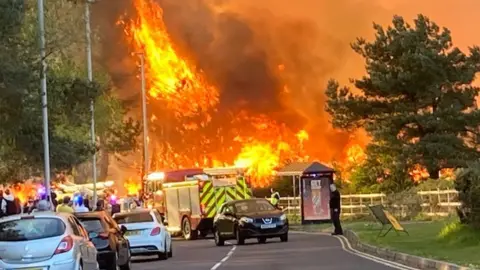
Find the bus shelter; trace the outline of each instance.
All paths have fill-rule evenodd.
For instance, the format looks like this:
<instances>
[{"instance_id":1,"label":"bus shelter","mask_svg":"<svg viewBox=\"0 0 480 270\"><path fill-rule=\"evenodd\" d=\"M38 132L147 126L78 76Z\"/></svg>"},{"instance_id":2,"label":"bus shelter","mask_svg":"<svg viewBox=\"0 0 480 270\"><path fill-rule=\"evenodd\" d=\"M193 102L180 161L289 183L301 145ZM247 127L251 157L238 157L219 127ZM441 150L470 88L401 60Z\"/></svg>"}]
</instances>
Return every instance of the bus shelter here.
<instances>
[{"instance_id":1,"label":"bus shelter","mask_svg":"<svg viewBox=\"0 0 480 270\"><path fill-rule=\"evenodd\" d=\"M330 194L330 190L329 186L333 181L334 169L318 162L296 162L288 165L278 171L276 176L283 176L292 177L294 196L296 198L297 188L298 185L298 194L300 198L300 211L302 224L307 224L329 222L331 221L331 215L329 206Z\"/></svg>"}]
</instances>

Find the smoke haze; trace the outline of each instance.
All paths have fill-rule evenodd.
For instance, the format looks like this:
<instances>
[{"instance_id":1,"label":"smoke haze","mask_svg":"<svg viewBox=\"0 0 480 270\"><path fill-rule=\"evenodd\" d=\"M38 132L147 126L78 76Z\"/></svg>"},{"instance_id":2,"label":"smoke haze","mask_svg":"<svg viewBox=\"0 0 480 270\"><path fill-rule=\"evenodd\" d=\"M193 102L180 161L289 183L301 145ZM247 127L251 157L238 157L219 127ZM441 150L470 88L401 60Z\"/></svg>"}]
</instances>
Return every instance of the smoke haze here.
<instances>
[{"instance_id":1,"label":"smoke haze","mask_svg":"<svg viewBox=\"0 0 480 270\"><path fill-rule=\"evenodd\" d=\"M365 144L366 136L359 134L349 134L333 130L329 122L329 116L324 110L325 99L324 90L327 80L332 77L344 83L350 78L361 76L364 72L362 60L350 50L350 44L357 37L373 38L372 21L385 25L390 22L393 15L398 14L410 22L418 13L423 13L439 24L451 29L455 45L463 49L470 45L480 44L480 35L471 32L480 22L480 2L474 0L442 1L424 0L420 1L402 0L234 0L157 0L164 10L164 21L179 52L205 73L209 81L220 89L217 126L226 125L226 113L245 111L254 115L264 114L286 126L294 132L305 128L310 134L310 139L306 146L310 148L309 155L322 160L342 159L346 147L354 143ZM111 1L101 1L95 5L94 16L100 32L104 48L100 58L110 72L121 97L127 100L138 100L138 81L134 75L137 70L124 39L122 29L114 24L122 14L132 12L131 1L117 0L113 6Z\"/></svg>"}]
</instances>

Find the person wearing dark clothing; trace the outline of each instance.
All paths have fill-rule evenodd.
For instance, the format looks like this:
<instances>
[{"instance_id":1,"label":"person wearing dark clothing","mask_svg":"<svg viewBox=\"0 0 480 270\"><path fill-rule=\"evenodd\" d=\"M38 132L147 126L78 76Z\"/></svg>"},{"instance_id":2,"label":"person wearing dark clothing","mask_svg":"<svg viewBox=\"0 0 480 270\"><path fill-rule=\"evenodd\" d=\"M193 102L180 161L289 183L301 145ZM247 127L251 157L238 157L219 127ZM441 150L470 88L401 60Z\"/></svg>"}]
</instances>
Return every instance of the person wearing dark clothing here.
<instances>
[{"instance_id":1,"label":"person wearing dark clothing","mask_svg":"<svg viewBox=\"0 0 480 270\"><path fill-rule=\"evenodd\" d=\"M52 209L56 209L58 205L57 195L56 193L52 191L50 194L51 200L54 208Z\"/></svg>"},{"instance_id":2,"label":"person wearing dark clothing","mask_svg":"<svg viewBox=\"0 0 480 270\"><path fill-rule=\"evenodd\" d=\"M331 235L343 235L343 231L340 220L341 208L341 196L335 185L336 184L331 184L330 187L331 194L330 195L330 209L332 222L334 227L334 231Z\"/></svg>"},{"instance_id":3,"label":"person wearing dark clothing","mask_svg":"<svg viewBox=\"0 0 480 270\"><path fill-rule=\"evenodd\" d=\"M121 208L120 204L119 204L115 202L116 203L112 203L111 206L111 214L112 216L117 213L120 213L121 212Z\"/></svg>"},{"instance_id":4,"label":"person wearing dark clothing","mask_svg":"<svg viewBox=\"0 0 480 270\"><path fill-rule=\"evenodd\" d=\"M95 212L96 211L104 211L104 204L105 204L104 200L101 200L97 201Z\"/></svg>"},{"instance_id":5,"label":"person wearing dark clothing","mask_svg":"<svg viewBox=\"0 0 480 270\"><path fill-rule=\"evenodd\" d=\"M86 198L84 200L84 206L89 209L90 212L92 209L89 204L89 200L90 199Z\"/></svg>"},{"instance_id":6,"label":"person wearing dark clothing","mask_svg":"<svg viewBox=\"0 0 480 270\"><path fill-rule=\"evenodd\" d=\"M3 197L6 203L6 215L11 216L9 215L14 215L19 213L19 209L17 209L18 202L16 202L14 197L13 194L11 194L9 189L6 189L4 193L4 197Z\"/></svg>"},{"instance_id":7,"label":"person wearing dark clothing","mask_svg":"<svg viewBox=\"0 0 480 270\"><path fill-rule=\"evenodd\" d=\"M0 190L0 218L4 216L6 216L6 200L4 199L4 195L3 190Z\"/></svg>"}]
</instances>

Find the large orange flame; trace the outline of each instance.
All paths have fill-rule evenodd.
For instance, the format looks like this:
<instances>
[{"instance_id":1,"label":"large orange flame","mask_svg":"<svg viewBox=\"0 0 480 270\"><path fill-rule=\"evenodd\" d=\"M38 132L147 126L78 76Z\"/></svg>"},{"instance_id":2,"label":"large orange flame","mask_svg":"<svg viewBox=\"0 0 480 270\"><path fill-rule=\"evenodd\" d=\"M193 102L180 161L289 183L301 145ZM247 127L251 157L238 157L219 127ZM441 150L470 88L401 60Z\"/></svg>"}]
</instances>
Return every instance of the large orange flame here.
<instances>
[{"instance_id":1,"label":"large orange flame","mask_svg":"<svg viewBox=\"0 0 480 270\"><path fill-rule=\"evenodd\" d=\"M141 190L141 186L140 181L136 181L132 178L128 178L124 183L124 187L126 188L128 196L129 195L138 195L140 190Z\"/></svg>"},{"instance_id":2,"label":"large orange flame","mask_svg":"<svg viewBox=\"0 0 480 270\"><path fill-rule=\"evenodd\" d=\"M146 75L150 96L159 101L164 102L168 109L174 112L177 117L190 117L200 114L207 120L201 123L193 123L186 120L178 122L185 131L196 130L213 117L208 113L214 110L219 100L219 91L207 82L203 73L184 57L174 45L163 21L163 10L155 0L132 0L138 17L134 20L122 21L127 38L134 52L143 52L145 57ZM163 156L158 158L155 166L160 169L178 169L193 166L205 167L218 166L225 166L233 162L236 166L245 167L253 186L264 187L271 183L276 168L288 162L303 161L308 161L304 145L310 139L307 130L300 130L295 134L284 125L278 123L263 115L250 116L248 112L243 111L236 114L234 124L240 126L248 122L249 128L244 128L254 133L249 135L236 133L234 130L232 145L220 145L218 153L212 154L201 149L200 145L208 145L215 140L223 141L222 133L218 132L216 138L211 138L204 134L194 134L200 143L188 146L197 152L181 155L174 152L168 140L162 143L160 152ZM285 70L286 66L282 64L278 66L279 71ZM157 116L152 116L150 121L157 121ZM129 181L126 189L133 189Z\"/></svg>"},{"instance_id":3,"label":"large orange flame","mask_svg":"<svg viewBox=\"0 0 480 270\"><path fill-rule=\"evenodd\" d=\"M264 143L256 141L245 145L233 164L238 167L242 167L247 169L246 173L250 178L251 183L255 187L264 187L269 185L273 178L275 170L279 165L281 152L289 149L288 144L282 142L275 146L270 143Z\"/></svg>"},{"instance_id":4,"label":"large orange flame","mask_svg":"<svg viewBox=\"0 0 480 270\"><path fill-rule=\"evenodd\" d=\"M31 198L35 198L38 194L38 189L42 186L30 183L18 183L14 185L13 186L11 190L14 196L17 197L22 204L26 202Z\"/></svg>"},{"instance_id":5,"label":"large orange flame","mask_svg":"<svg viewBox=\"0 0 480 270\"><path fill-rule=\"evenodd\" d=\"M151 97L164 100L167 107L175 112L177 116L190 116L195 115L200 112L206 112L217 104L219 94L216 88L208 84L201 72L197 70L183 58L178 54L174 47L163 21L163 11L159 5L153 1L147 0L134 0L134 5L138 15L137 19L127 22L123 21L119 22L125 25L125 32L135 52L143 53L145 57L146 76L149 87L149 93Z\"/></svg>"}]
</instances>

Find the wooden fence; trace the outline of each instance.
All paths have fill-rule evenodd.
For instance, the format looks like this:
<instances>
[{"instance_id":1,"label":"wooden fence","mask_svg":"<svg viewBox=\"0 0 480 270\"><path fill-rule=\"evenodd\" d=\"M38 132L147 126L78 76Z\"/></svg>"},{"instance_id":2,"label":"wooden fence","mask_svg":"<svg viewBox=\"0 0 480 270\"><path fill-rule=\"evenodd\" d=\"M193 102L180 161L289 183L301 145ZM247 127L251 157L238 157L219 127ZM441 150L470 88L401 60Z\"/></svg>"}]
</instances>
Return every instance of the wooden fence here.
<instances>
[{"instance_id":1,"label":"wooden fence","mask_svg":"<svg viewBox=\"0 0 480 270\"><path fill-rule=\"evenodd\" d=\"M455 212L456 207L461 205L458 199L458 192L455 190L432 190L430 191L419 191L418 193L421 203L422 213L429 216L445 216ZM368 205L382 204L385 205L388 200L387 195L380 193L374 194L348 194L342 195L342 214L346 216L354 216L369 214ZM285 197L280 199L280 206L290 215L300 215L299 197ZM401 208L406 207L401 205L395 205Z\"/></svg>"}]
</instances>

